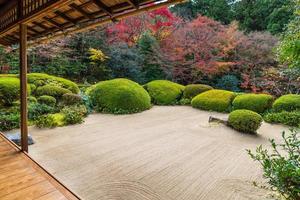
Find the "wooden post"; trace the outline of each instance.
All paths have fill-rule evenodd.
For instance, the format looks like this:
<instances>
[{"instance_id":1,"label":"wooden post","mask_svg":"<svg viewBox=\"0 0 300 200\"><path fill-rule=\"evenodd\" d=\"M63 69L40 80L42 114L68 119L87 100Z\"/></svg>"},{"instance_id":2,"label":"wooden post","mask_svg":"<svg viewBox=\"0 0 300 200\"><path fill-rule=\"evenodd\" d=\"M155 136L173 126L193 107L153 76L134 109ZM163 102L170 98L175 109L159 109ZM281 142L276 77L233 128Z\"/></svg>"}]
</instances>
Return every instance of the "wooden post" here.
<instances>
[{"instance_id":1,"label":"wooden post","mask_svg":"<svg viewBox=\"0 0 300 200\"><path fill-rule=\"evenodd\" d=\"M27 152L28 152L28 134L27 105L27 25L23 24L19 24L20 36L20 50L19 54L20 58L20 94L21 108L20 106L21 114L21 145L22 151Z\"/></svg>"}]
</instances>

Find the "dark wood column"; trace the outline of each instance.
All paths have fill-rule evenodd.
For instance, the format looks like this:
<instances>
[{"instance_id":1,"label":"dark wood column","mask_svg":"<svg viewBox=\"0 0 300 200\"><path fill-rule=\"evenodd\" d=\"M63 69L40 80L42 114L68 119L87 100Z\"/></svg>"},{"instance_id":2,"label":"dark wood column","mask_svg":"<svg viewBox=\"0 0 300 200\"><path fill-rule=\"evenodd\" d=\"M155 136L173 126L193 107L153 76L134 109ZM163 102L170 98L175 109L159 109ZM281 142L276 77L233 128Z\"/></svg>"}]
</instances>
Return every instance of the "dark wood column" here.
<instances>
[{"instance_id":1,"label":"dark wood column","mask_svg":"<svg viewBox=\"0 0 300 200\"><path fill-rule=\"evenodd\" d=\"M20 109L21 113L21 145L22 151L27 152L28 152L28 128L27 101L27 25L23 24L19 24L20 36L20 53L19 51L20 57L20 97L21 105Z\"/></svg>"}]
</instances>

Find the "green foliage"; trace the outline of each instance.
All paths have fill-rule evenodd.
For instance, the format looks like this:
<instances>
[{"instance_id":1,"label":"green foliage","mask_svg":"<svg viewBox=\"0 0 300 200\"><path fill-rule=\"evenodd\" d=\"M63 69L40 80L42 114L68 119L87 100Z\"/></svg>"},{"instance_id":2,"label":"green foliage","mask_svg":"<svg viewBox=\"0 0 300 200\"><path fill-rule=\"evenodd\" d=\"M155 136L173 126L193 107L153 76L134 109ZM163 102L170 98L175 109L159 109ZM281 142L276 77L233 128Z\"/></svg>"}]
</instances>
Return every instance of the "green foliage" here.
<instances>
[{"instance_id":1,"label":"green foliage","mask_svg":"<svg viewBox=\"0 0 300 200\"><path fill-rule=\"evenodd\" d=\"M232 102L235 97L235 93L229 91L221 90L210 90L208 91L200 94L193 98L191 103L194 108L198 108L198 109L214 111L221 112L226 112L230 111Z\"/></svg>"},{"instance_id":2,"label":"green foliage","mask_svg":"<svg viewBox=\"0 0 300 200\"><path fill-rule=\"evenodd\" d=\"M38 87L36 91L36 95L39 96L43 96L45 95L55 97L57 99L61 99L63 95L69 93L73 93L70 90L56 86L49 85L45 85L45 86Z\"/></svg>"},{"instance_id":3,"label":"green foliage","mask_svg":"<svg viewBox=\"0 0 300 200\"><path fill-rule=\"evenodd\" d=\"M185 87L184 86L170 81L164 80L156 80L148 83L144 86L147 91L148 91L150 96L153 103L157 105L172 105L178 103L178 102L181 98Z\"/></svg>"},{"instance_id":4,"label":"green foliage","mask_svg":"<svg viewBox=\"0 0 300 200\"><path fill-rule=\"evenodd\" d=\"M28 75L28 81L30 84L34 84L37 87L48 85L59 87L66 89L76 94L79 93L79 89L76 83L75 83L71 81L60 77L52 76L47 74L37 73L31 73L29 74Z\"/></svg>"},{"instance_id":5,"label":"green foliage","mask_svg":"<svg viewBox=\"0 0 300 200\"><path fill-rule=\"evenodd\" d=\"M0 104L2 104L5 106L10 106L12 105L14 101L18 100L20 95L20 82L18 78L8 77L0 77ZM30 95L30 87L28 87L28 92Z\"/></svg>"},{"instance_id":6,"label":"green foliage","mask_svg":"<svg viewBox=\"0 0 300 200\"><path fill-rule=\"evenodd\" d=\"M82 119L86 116L87 112L87 109L83 106L71 106L69 107L64 107L61 112L62 113L64 114L64 118L65 122L66 125L73 124L79 124L83 122L84 120Z\"/></svg>"},{"instance_id":7,"label":"green foliage","mask_svg":"<svg viewBox=\"0 0 300 200\"><path fill-rule=\"evenodd\" d=\"M263 94L241 94L243 95L238 95L234 100L232 104L233 104L233 109L237 110L238 109L245 109L253 111L259 113L264 113L264 112L272 107L272 102L273 104L274 99L271 95Z\"/></svg>"},{"instance_id":8,"label":"green foliage","mask_svg":"<svg viewBox=\"0 0 300 200\"><path fill-rule=\"evenodd\" d=\"M240 86L240 82L242 82L234 75L225 75L223 76L219 79L218 80L216 86L216 87L220 89L233 91L236 92L240 92L241 90L239 86Z\"/></svg>"},{"instance_id":9,"label":"green foliage","mask_svg":"<svg viewBox=\"0 0 300 200\"><path fill-rule=\"evenodd\" d=\"M191 105L191 99L183 98L181 100L180 98L179 104L182 105Z\"/></svg>"},{"instance_id":10,"label":"green foliage","mask_svg":"<svg viewBox=\"0 0 300 200\"><path fill-rule=\"evenodd\" d=\"M193 98L199 94L213 89L214 88L208 85L198 84L189 84L191 85L187 85L184 90L183 94L183 98L190 99L192 99Z\"/></svg>"},{"instance_id":11,"label":"green foliage","mask_svg":"<svg viewBox=\"0 0 300 200\"><path fill-rule=\"evenodd\" d=\"M290 67L294 67L300 69L300 2L299 0L295 2L297 2L295 14L296 16L294 20L293 20L289 23L287 31L283 34L283 39L278 49L279 58L281 62L290 66Z\"/></svg>"},{"instance_id":12,"label":"green foliage","mask_svg":"<svg viewBox=\"0 0 300 200\"><path fill-rule=\"evenodd\" d=\"M101 82L92 87L94 88L89 92L90 98L91 96L91 101L97 110L101 112L105 112L119 114L123 114L140 112L149 109L151 106L150 98L149 94L145 91L143 87L136 83L127 79L115 79L113 80Z\"/></svg>"},{"instance_id":13,"label":"green foliage","mask_svg":"<svg viewBox=\"0 0 300 200\"><path fill-rule=\"evenodd\" d=\"M263 121L263 119L258 113L248 110L235 110L229 114L228 122L230 126L234 128L236 130L247 133L256 134L256 132L260 127Z\"/></svg>"},{"instance_id":14,"label":"green foliage","mask_svg":"<svg viewBox=\"0 0 300 200\"><path fill-rule=\"evenodd\" d=\"M41 95L43 96L38 97L38 99L37 99L40 104L44 104L49 106L53 106L52 107L56 105L56 99L54 97L46 95Z\"/></svg>"},{"instance_id":15,"label":"green foliage","mask_svg":"<svg viewBox=\"0 0 300 200\"><path fill-rule=\"evenodd\" d=\"M264 120L269 123L278 123L294 127L300 127L300 111L286 112L288 111L281 111L283 112L275 113L268 113L264 116Z\"/></svg>"},{"instance_id":16,"label":"green foliage","mask_svg":"<svg viewBox=\"0 0 300 200\"><path fill-rule=\"evenodd\" d=\"M55 113L57 114L50 114L39 117L36 122L36 126L40 128L51 128L63 126L65 125L65 118L64 114L60 113Z\"/></svg>"},{"instance_id":17,"label":"green foliage","mask_svg":"<svg viewBox=\"0 0 300 200\"><path fill-rule=\"evenodd\" d=\"M20 114L18 113L11 113L9 114L0 114L0 131L6 131L14 129L19 128L20 124Z\"/></svg>"},{"instance_id":18,"label":"green foliage","mask_svg":"<svg viewBox=\"0 0 300 200\"><path fill-rule=\"evenodd\" d=\"M288 94L290 95L286 95L282 96L279 98L274 102L272 107L274 111L278 112L283 111L290 111L299 110L300 108L300 95L292 94Z\"/></svg>"},{"instance_id":19,"label":"green foliage","mask_svg":"<svg viewBox=\"0 0 300 200\"><path fill-rule=\"evenodd\" d=\"M274 139L270 140L272 150L270 151L260 146L256 149L256 153L252 153L249 149L248 152L252 159L259 162L263 169L264 174L264 178L267 179L269 185L269 189L273 191L278 192L284 199L291 200L299 200L300 194L300 141L299 132L293 130L290 134L286 134L284 131L282 135L283 141L284 142L277 144Z\"/></svg>"},{"instance_id":20,"label":"green foliage","mask_svg":"<svg viewBox=\"0 0 300 200\"><path fill-rule=\"evenodd\" d=\"M62 104L65 105L71 105L82 104L83 102L83 100L81 96L77 94L67 93L63 95L62 98Z\"/></svg>"},{"instance_id":21,"label":"green foliage","mask_svg":"<svg viewBox=\"0 0 300 200\"><path fill-rule=\"evenodd\" d=\"M57 109L51 106L47 105L43 103L30 103L28 107L28 116L29 120L36 120L41 116L47 114L54 113L58 111Z\"/></svg>"},{"instance_id":22,"label":"green foliage","mask_svg":"<svg viewBox=\"0 0 300 200\"><path fill-rule=\"evenodd\" d=\"M30 103L37 103L37 101L36 97L32 96L30 96L27 98L29 104Z\"/></svg>"}]
</instances>

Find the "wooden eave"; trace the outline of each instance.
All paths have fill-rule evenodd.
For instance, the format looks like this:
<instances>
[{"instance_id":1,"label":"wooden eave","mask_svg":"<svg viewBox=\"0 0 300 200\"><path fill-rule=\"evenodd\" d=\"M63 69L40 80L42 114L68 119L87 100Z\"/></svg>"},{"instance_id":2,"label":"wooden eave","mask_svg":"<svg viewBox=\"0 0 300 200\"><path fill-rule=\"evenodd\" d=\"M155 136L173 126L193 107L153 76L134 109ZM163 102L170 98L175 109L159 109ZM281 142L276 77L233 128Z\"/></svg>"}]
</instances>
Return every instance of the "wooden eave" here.
<instances>
[{"instance_id":1,"label":"wooden eave","mask_svg":"<svg viewBox=\"0 0 300 200\"><path fill-rule=\"evenodd\" d=\"M0 44L5 45L11 45L19 43L19 24L26 24L28 28L28 41L43 41L47 40L51 37L62 36L66 34L90 29L105 23L118 20L141 12L159 8L159 7L166 6L184 1L185 0L18 0L0 0Z\"/></svg>"}]
</instances>

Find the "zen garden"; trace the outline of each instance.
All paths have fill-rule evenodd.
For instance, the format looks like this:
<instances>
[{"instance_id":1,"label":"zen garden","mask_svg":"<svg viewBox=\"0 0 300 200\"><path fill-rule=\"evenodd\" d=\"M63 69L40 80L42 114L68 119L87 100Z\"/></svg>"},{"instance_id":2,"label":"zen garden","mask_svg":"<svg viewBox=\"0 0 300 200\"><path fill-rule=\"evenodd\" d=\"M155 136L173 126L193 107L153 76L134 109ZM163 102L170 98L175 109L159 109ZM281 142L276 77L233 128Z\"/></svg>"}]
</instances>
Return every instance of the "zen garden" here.
<instances>
[{"instance_id":1,"label":"zen garden","mask_svg":"<svg viewBox=\"0 0 300 200\"><path fill-rule=\"evenodd\" d=\"M192 0L143 12L84 31L46 40L28 45L27 106L29 133L29 156L72 191L83 199L162 200L300 200L300 1L296 0ZM20 87L19 45L0 46L0 132L20 146L21 111ZM1 185L2 167L7 160L0 158L0 199L18 199L5 196L5 191L13 191L13 183L7 188ZM31 27L27 33L40 31ZM39 180L27 179L31 183ZM78 11L84 12L79 6Z\"/></svg>"}]
</instances>

